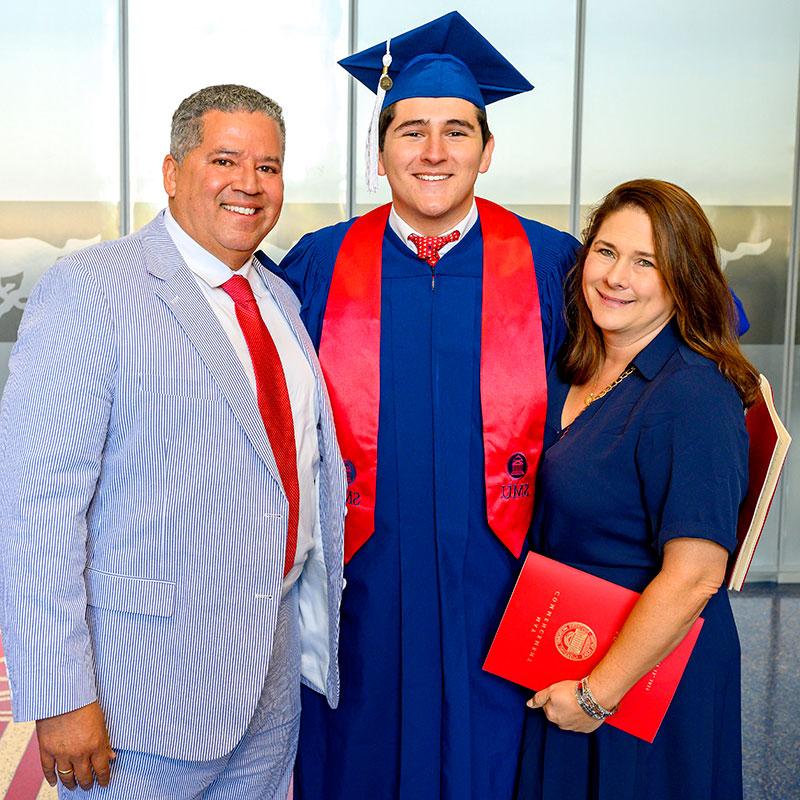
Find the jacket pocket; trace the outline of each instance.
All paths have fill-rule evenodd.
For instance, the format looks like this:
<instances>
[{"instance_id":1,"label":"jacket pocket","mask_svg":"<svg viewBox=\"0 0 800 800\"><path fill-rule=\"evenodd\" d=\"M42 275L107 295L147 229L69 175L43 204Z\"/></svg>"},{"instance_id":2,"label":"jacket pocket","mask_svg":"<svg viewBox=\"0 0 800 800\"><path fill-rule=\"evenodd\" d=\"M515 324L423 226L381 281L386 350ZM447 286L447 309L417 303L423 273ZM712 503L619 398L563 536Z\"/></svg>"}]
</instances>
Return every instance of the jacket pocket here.
<instances>
[{"instance_id":1,"label":"jacket pocket","mask_svg":"<svg viewBox=\"0 0 800 800\"><path fill-rule=\"evenodd\" d=\"M85 574L88 606L129 613L167 617L172 615L174 610L176 587L175 582L148 579L105 572L89 566Z\"/></svg>"}]
</instances>

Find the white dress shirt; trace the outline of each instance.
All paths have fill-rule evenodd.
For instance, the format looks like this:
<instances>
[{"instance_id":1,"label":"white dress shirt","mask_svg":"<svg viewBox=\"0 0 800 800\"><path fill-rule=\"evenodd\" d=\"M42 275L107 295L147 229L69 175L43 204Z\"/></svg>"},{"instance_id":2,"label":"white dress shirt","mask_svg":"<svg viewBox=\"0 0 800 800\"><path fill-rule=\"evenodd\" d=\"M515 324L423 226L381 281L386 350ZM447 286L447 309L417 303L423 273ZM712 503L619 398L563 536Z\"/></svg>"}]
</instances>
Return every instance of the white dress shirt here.
<instances>
[{"instance_id":1,"label":"white dress shirt","mask_svg":"<svg viewBox=\"0 0 800 800\"><path fill-rule=\"evenodd\" d=\"M458 244L478 220L478 212L474 198L471 207L466 216L454 227L439 235L446 236L456 230L460 232L459 240L445 244L438 252L441 257ZM403 220L392 206L389 218L389 224L392 229L407 246L416 254L417 250L416 245L408 238L410 234L423 235L416 231Z\"/></svg>"},{"instance_id":2,"label":"white dress shirt","mask_svg":"<svg viewBox=\"0 0 800 800\"><path fill-rule=\"evenodd\" d=\"M220 286L234 275L241 275L250 283L263 320L276 346L285 375L293 420L296 445L300 500L297 546L294 565L284 579L283 588L284 596L299 577L307 557L314 545L315 535L319 540L318 497L317 479L319 468L317 395L314 375L302 348L268 288L250 261L235 272L205 249L184 231L167 209L165 213L165 227L230 341L243 367L254 394L256 390L256 379L246 340L237 319L233 300Z\"/></svg>"}]
</instances>

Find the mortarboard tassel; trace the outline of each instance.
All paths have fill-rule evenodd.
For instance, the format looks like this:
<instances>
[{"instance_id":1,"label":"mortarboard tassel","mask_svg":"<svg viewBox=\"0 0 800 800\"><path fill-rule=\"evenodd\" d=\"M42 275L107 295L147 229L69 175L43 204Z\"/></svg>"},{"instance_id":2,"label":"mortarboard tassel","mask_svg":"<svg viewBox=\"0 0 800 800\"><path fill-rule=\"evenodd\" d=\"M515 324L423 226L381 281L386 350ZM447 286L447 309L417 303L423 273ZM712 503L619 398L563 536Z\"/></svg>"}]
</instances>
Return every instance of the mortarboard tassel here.
<instances>
[{"instance_id":1,"label":"mortarboard tassel","mask_svg":"<svg viewBox=\"0 0 800 800\"><path fill-rule=\"evenodd\" d=\"M383 68L376 93L376 99L368 132L365 157L367 190L371 193L377 192L378 184L378 174L377 170L378 158L378 139L379 119L386 91L391 89L393 82L388 73L388 69L392 62L392 57L390 51L391 38L386 40L386 52L382 58Z\"/></svg>"}]
</instances>

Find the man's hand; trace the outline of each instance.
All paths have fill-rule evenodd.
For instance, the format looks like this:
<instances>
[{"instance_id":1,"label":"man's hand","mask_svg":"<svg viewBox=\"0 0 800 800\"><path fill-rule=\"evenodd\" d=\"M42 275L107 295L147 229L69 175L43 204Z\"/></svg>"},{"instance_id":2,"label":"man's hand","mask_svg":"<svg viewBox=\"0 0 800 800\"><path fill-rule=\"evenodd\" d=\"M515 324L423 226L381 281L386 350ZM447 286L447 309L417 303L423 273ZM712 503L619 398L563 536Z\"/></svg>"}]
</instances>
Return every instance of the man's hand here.
<instances>
[{"instance_id":1,"label":"man's hand","mask_svg":"<svg viewBox=\"0 0 800 800\"><path fill-rule=\"evenodd\" d=\"M59 777L66 788L73 789L79 784L85 791L92 787L95 777L100 786L108 786L110 763L116 756L111 747L102 711L98 703L94 702L86 706L54 717L37 720L36 725L42 769L46 780L51 786L55 786Z\"/></svg>"}]
</instances>

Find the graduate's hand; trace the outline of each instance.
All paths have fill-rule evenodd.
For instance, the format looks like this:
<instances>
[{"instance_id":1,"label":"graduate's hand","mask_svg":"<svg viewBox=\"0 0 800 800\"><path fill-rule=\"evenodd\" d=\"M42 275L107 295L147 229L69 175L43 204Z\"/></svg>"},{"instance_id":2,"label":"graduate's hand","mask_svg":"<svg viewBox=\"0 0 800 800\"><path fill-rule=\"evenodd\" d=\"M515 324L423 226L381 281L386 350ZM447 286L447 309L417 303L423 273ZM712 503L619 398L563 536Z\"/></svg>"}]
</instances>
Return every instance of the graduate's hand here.
<instances>
[{"instance_id":1,"label":"graduate's hand","mask_svg":"<svg viewBox=\"0 0 800 800\"><path fill-rule=\"evenodd\" d=\"M94 702L80 708L57 716L37 720L36 725L42 769L47 782L54 787L59 778L66 789L72 790L78 785L87 790L91 788L95 779L100 786L108 786L110 774L110 763L116 756L111 747L102 711L98 703Z\"/></svg>"},{"instance_id":2,"label":"graduate's hand","mask_svg":"<svg viewBox=\"0 0 800 800\"><path fill-rule=\"evenodd\" d=\"M580 708L575 695L577 681L568 680L556 683L536 693L526 704L531 708L541 708L549 721L556 724L560 729L586 733L593 732L602 724L602 720L596 720L589 716Z\"/></svg>"}]
</instances>

